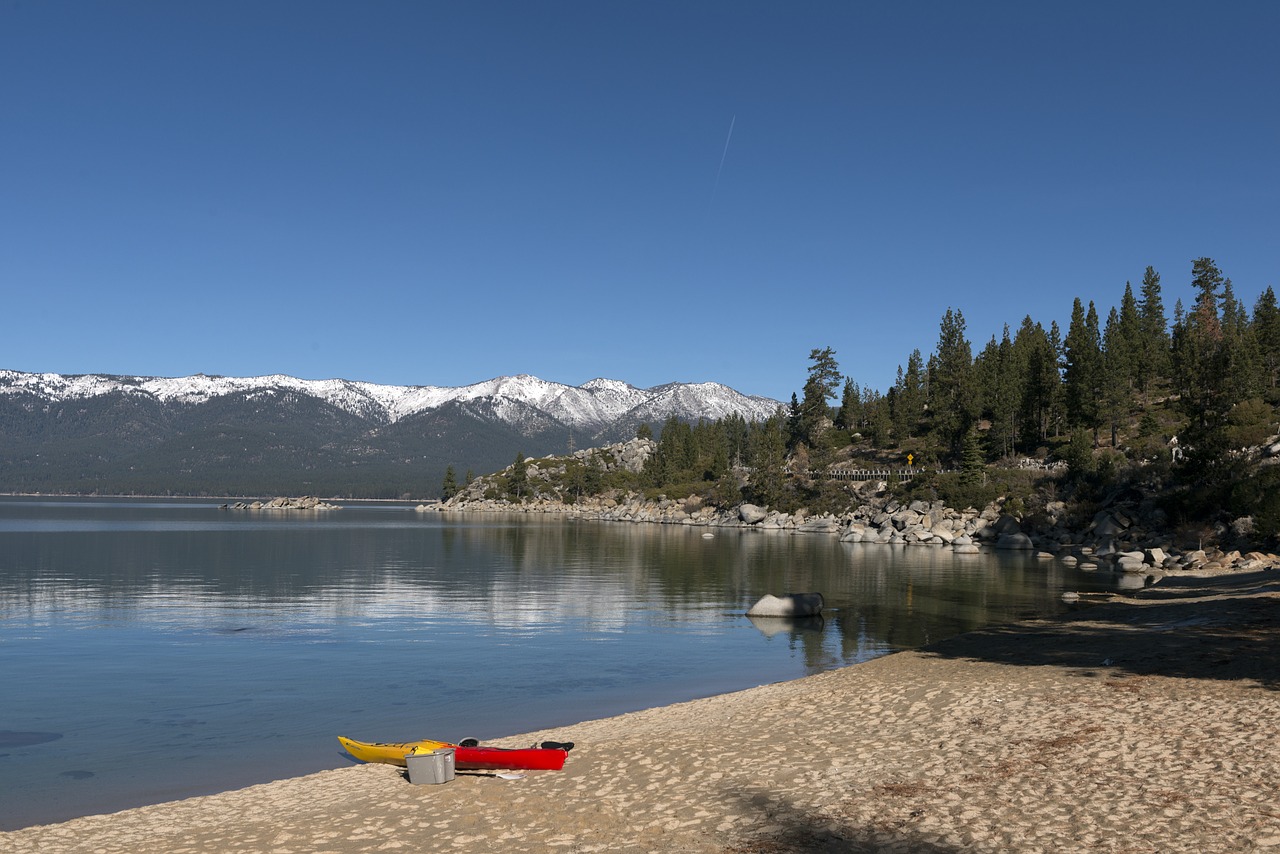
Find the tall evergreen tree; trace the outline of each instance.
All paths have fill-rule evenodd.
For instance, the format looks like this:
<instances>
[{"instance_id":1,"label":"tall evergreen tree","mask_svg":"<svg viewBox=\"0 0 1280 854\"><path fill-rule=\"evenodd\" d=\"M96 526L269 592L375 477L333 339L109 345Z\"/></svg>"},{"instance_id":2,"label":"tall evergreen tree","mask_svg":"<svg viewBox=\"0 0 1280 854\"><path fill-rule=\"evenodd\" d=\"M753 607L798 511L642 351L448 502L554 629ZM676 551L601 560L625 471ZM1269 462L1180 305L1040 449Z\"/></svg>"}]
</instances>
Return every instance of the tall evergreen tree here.
<instances>
[{"instance_id":1,"label":"tall evergreen tree","mask_svg":"<svg viewBox=\"0 0 1280 854\"><path fill-rule=\"evenodd\" d=\"M748 453L747 447L749 432L749 425L745 418L736 411L723 420L723 426L724 438L729 466L736 467L743 465Z\"/></svg>"},{"instance_id":2,"label":"tall evergreen tree","mask_svg":"<svg viewBox=\"0 0 1280 854\"><path fill-rule=\"evenodd\" d=\"M1111 447L1118 447L1118 430L1127 419L1129 402L1132 398L1129 380L1132 374L1131 352L1126 338L1120 313L1111 308L1103 335L1103 377L1101 399L1101 418L1103 425L1109 427Z\"/></svg>"},{"instance_id":3,"label":"tall evergreen tree","mask_svg":"<svg viewBox=\"0 0 1280 854\"><path fill-rule=\"evenodd\" d=\"M1021 369L1025 378L1020 405L1021 434L1025 441L1033 442L1046 440L1055 421L1060 391L1059 357L1053 336L1045 331L1042 326L1026 315L1013 342L1013 360Z\"/></svg>"},{"instance_id":4,"label":"tall evergreen tree","mask_svg":"<svg viewBox=\"0 0 1280 854\"><path fill-rule=\"evenodd\" d=\"M987 404L983 413L991 424L986 436L991 452L996 456L1005 456L1013 452L1018 433L1020 409L1025 385L1024 371L1019 369L1008 325L1004 325L1002 337L998 342L994 335L975 361L975 375L982 399Z\"/></svg>"},{"instance_id":5,"label":"tall evergreen tree","mask_svg":"<svg viewBox=\"0 0 1280 854\"><path fill-rule=\"evenodd\" d=\"M841 376L833 348L813 349L809 356L811 362L800 405L799 438L815 450L819 446L824 426L831 416L828 401L834 398L841 380Z\"/></svg>"},{"instance_id":6,"label":"tall evergreen tree","mask_svg":"<svg viewBox=\"0 0 1280 854\"><path fill-rule=\"evenodd\" d=\"M1160 275L1149 265L1144 275L1138 309L1140 325L1139 344L1136 365L1136 380L1145 399L1154 380L1167 376L1169 366L1169 332L1161 292Z\"/></svg>"},{"instance_id":7,"label":"tall evergreen tree","mask_svg":"<svg viewBox=\"0 0 1280 854\"><path fill-rule=\"evenodd\" d=\"M1246 309L1235 296L1231 279L1227 277L1224 281L1220 302L1221 310L1224 410L1228 410L1236 404L1260 395L1263 388L1263 364L1260 349Z\"/></svg>"},{"instance_id":8,"label":"tall evergreen tree","mask_svg":"<svg viewBox=\"0 0 1280 854\"><path fill-rule=\"evenodd\" d=\"M864 420L873 446L880 448L888 447L892 431L892 422L890 414L890 405L887 395L882 395L873 389L865 389L863 401Z\"/></svg>"},{"instance_id":9,"label":"tall evergreen tree","mask_svg":"<svg viewBox=\"0 0 1280 854\"><path fill-rule=\"evenodd\" d=\"M981 409L973 378L972 346L965 336L965 322L962 312L948 308L941 321L938 344L928 374L928 392L933 428L942 446L957 454L964 432L976 419Z\"/></svg>"},{"instance_id":10,"label":"tall evergreen tree","mask_svg":"<svg viewBox=\"0 0 1280 854\"><path fill-rule=\"evenodd\" d=\"M835 421L835 427L850 432L856 432L859 426L861 418L861 391L857 384L850 378L846 378L842 390L840 406Z\"/></svg>"},{"instance_id":11,"label":"tall evergreen tree","mask_svg":"<svg viewBox=\"0 0 1280 854\"><path fill-rule=\"evenodd\" d=\"M780 412L764 421L752 424L748 441L750 473L746 490L749 500L762 505L778 507L784 498L786 454L788 437L787 424Z\"/></svg>"},{"instance_id":12,"label":"tall evergreen tree","mask_svg":"<svg viewBox=\"0 0 1280 854\"><path fill-rule=\"evenodd\" d=\"M1116 320L1116 328L1113 333L1115 340L1109 347L1106 343L1105 327L1104 330L1104 348L1109 359L1119 360L1120 378L1124 385L1127 397L1138 384L1139 362L1141 350L1141 337L1142 323L1139 309L1130 283L1126 282L1120 308Z\"/></svg>"},{"instance_id":13,"label":"tall evergreen tree","mask_svg":"<svg viewBox=\"0 0 1280 854\"><path fill-rule=\"evenodd\" d=\"M910 354L905 372L900 366L890 405L890 413L893 432L899 446L906 446L918 433L918 428L925 412L925 392L923 356L918 348Z\"/></svg>"},{"instance_id":14,"label":"tall evergreen tree","mask_svg":"<svg viewBox=\"0 0 1280 854\"><path fill-rule=\"evenodd\" d=\"M1055 357L1055 382L1053 386L1049 416L1049 425L1052 429L1055 438L1059 436L1065 420L1063 410L1064 404L1061 389L1061 366L1064 362L1065 349L1060 329L1056 320L1050 322L1048 334L1051 350Z\"/></svg>"},{"instance_id":15,"label":"tall evergreen tree","mask_svg":"<svg viewBox=\"0 0 1280 854\"><path fill-rule=\"evenodd\" d=\"M1013 453L1018 436L1019 414L1027 380L1025 364L1014 347L1006 324L999 344L993 355L996 362L994 377L987 394L991 424L989 440L998 456L1006 456Z\"/></svg>"},{"instance_id":16,"label":"tall evergreen tree","mask_svg":"<svg viewBox=\"0 0 1280 854\"><path fill-rule=\"evenodd\" d=\"M1252 324L1259 351L1259 355L1263 373L1263 388L1273 391L1280 387L1280 310L1273 288L1269 286L1259 297L1254 308Z\"/></svg>"},{"instance_id":17,"label":"tall evergreen tree","mask_svg":"<svg viewBox=\"0 0 1280 854\"><path fill-rule=\"evenodd\" d=\"M787 438L786 445L788 452L803 441L803 428L802 409L797 394L793 392L787 412L786 429Z\"/></svg>"},{"instance_id":18,"label":"tall evergreen tree","mask_svg":"<svg viewBox=\"0 0 1280 854\"><path fill-rule=\"evenodd\" d=\"M1100 397L1103 368L1100 336L1096 310L1091 300L1087 315L1080 300L1076 298L1073 304L1071 320L1064 344L1065 355L1063 381L1063 393L1069 425L1096 431L1100 424Z\"/></svg>"},{"instance_id":19,"label":"tall evergreen tree","mask_svg":"<svg viewBox=\"0 0 1280 854\"><path fill-rule=\"evenodd\" d=\"M1203 257L1194 260L1192 284L1196 291L1196 298L1191 310L1183 314L1180 300L1177 305L1172 350L1175 381L1179 390L1184 411L1200 428L1205 428L1222 415L1221 404L1225 366L1221 318L1219 314L1219 293L1223 284L1223 276L1212 259Z\"/></svg>"}]
</instances>

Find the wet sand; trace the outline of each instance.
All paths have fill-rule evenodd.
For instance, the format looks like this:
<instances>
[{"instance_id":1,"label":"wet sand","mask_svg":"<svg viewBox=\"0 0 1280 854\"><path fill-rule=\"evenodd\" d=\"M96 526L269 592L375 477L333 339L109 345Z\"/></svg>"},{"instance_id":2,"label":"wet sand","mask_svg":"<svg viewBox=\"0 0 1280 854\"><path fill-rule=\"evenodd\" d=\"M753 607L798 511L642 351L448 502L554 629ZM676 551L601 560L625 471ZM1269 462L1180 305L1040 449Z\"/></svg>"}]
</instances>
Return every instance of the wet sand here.
<instances>
[{"instance_id":1,"label":"wet sand","mask_svg":"<svg viewBox=\"0 0 1280 854\"><path fill-rule=\"evenodd\" d=\"M529 772L517 781L465 771L445 785L412 785L402 769L376 765L345 768L214 795L0 834L2 852L277 852L455 851L460 852L828 852L1091 851L1137 852L1280 851L1280 571L1204 578L1171 577L1136 597L1087 606L1061 618L982 630L929 647L816 676L494 742L515 747L546 739L576 742L563 772Z\"/></svg>"}]
</instances>

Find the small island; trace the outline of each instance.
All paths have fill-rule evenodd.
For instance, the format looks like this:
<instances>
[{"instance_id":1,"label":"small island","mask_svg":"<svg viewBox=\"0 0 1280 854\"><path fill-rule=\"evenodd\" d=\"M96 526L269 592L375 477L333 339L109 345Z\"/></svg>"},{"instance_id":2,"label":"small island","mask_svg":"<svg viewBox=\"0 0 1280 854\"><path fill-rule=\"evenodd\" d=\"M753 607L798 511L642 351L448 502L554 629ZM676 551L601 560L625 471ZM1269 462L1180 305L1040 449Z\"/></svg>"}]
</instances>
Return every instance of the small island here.
<instances>
[{"instance_id":1,"label":"small island","mask_svg":"<svg viewBox=\"0 0 1280 854\"><path fill-rule=\"evenodd\" d=\"M230 510L297 510L304 511L337 510L342 508L338 505L327 503L314 496L302 497L277 497L266 502L258 501L249 502L239 501L234 503L221 505L219 509Z\"/></svg>"}]
</instances>

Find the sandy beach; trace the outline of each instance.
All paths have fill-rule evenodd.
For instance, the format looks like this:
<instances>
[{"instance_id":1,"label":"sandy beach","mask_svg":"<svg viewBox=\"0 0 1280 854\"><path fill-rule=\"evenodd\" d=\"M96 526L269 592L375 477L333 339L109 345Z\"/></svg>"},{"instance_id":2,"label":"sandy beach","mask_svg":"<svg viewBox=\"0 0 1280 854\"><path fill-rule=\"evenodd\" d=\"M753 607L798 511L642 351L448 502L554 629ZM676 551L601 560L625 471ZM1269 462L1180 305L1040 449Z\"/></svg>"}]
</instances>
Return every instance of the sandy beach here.
<instances>
[{"instance_id":1,"label":"sandy beach","mask_svg":"<svg viewBox=\"0 0 1280 854\"><path fill-rule=\"evenodd\" d=\"M547 739L576 742L564 772L529 772L520 780L464 771L445 785L412 785L398 767L375 765L349 767L214 795L0 834L3 852L277 852L455 851L460 852L828 852L1091 851L1139 852L1280 851L1280 574L1273 570L1205 578L1173 577L1131 598L1083 606L1062 618L994 628L822 675L497 741L512 747Z\"/></svg>"}]
</instances>

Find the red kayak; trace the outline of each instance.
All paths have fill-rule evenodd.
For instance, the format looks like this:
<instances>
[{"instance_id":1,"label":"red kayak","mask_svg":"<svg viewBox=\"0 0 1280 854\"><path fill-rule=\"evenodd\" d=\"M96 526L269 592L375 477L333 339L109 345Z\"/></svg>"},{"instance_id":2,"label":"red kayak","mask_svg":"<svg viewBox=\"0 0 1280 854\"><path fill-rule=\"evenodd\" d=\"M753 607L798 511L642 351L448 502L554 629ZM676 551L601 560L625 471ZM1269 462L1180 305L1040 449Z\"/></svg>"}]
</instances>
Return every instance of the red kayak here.
<instances>
[{"instance_id":1,"label":"red kayak","mask_svg":"<svg viewBox=\"0 0 1280 854\"><path fill-rule=\"evenodd\" d=\"M569 751L563 747L503 748L467 744L462 745L430 740L401 743L365 743L342 737L337 737L341 744L351 755L364 761L406 766L405 756L414 752L424 753L436 749L450 747L455 748L455 767L459 770L562 770Z\"/></svg>"}]
</instances>

